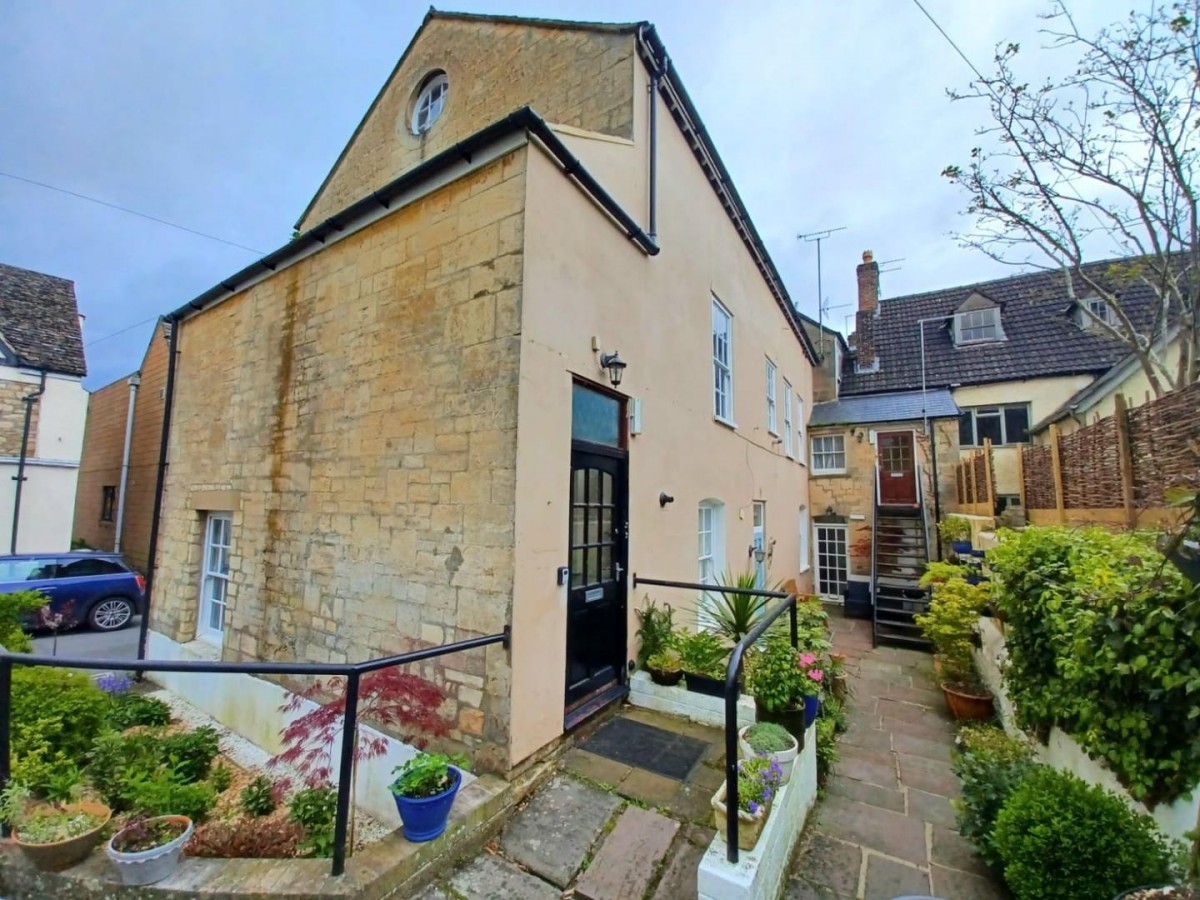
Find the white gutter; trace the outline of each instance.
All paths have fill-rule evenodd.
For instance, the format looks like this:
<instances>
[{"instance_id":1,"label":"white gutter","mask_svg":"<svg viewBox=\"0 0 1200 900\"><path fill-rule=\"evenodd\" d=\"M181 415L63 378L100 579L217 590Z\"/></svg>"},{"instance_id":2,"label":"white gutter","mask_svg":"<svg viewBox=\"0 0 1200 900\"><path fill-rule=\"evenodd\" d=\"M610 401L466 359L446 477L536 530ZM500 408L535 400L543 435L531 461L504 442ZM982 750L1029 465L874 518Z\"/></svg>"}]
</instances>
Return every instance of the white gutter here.
<instances>
[{"instance_id":1,"label":"white gutter","mask_svg":"<svg viewBox=\"0 0 1200 900\"><path fill-rule=\"evenodd\" d=\"M124 442L122 465L121 469L115 527L114 552L120 552L128 473L131 451L131 445L135 406L138 388L140 384L140 373L134 373L128 380L130 388Z\"/></svg>"}]
</instances>

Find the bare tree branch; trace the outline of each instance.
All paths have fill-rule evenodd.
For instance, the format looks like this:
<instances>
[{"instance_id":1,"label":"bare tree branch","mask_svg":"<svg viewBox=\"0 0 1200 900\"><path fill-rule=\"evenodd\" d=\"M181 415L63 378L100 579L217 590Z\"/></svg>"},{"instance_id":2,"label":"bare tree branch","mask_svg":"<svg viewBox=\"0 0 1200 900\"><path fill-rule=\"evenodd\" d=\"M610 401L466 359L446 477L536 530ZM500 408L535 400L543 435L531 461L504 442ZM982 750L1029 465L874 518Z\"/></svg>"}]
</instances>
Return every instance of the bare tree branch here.
<instances>
[{"instance_id":1,"label":"bare tree branch","mask_svg":"<svg viewBox=\"0 0 1200 900\"><path fill-rule=\"evenodd\" d=\"M966 166L950 165L942 173L967 192L974 230L959 235L961 242L1003 262L1063 270L1068 297L1077 303L1092 296L1106 301L1113 320L1095 320L1096 331L1124 343L1137 360L1157 395L1200 380L1200 208L1194 186L1200 151L1200 0L1181 0L1170 7L1152 6L1090 36L1081 32L1064 0L1054 0L1043 30L1050 51L1077 54L1078 64L1070 74L1032 86L1015 72L1021 47L1010 43L997 47L994 74L981 76L963 93L951 92L951 99L986 103L990 122L976 132L980 141ZM1100 270L1087 261L1112 256L1124 258Z\"/></svg>"}]
</instances>

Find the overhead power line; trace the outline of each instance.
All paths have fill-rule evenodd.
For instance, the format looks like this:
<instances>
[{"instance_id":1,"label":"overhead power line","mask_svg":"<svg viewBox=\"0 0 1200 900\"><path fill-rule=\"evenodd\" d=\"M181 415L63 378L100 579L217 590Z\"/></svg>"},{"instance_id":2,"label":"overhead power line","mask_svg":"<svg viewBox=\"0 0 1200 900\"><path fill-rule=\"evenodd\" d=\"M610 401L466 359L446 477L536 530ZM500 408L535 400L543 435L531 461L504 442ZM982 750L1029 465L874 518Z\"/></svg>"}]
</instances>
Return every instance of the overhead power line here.
<instances>
[{"instance_id":1,"label":"overhead power line","mask_svg":"<svg viewBox=\"0 0 1200 900\"><path fill-rule=\"evenodd\" d=\"M143 325L157 320L160 316L155 315L93 340L89 341L84 344L85 348L89 347L117 336L121 335L137 328Z\"/></svg>"},{"instance_id":2,"label":"overhead power line","mask_svg":"<svg viewBox=\"0 0 1200 900\"><path fill-rule=\"evenodd\" d=\"M7 172L0 171L0 176L66 195L135 216L200 237L234 247L259 256L266 255L265 251L260 250L148 214L68 189Z\"/></svg>"}]
</instances>

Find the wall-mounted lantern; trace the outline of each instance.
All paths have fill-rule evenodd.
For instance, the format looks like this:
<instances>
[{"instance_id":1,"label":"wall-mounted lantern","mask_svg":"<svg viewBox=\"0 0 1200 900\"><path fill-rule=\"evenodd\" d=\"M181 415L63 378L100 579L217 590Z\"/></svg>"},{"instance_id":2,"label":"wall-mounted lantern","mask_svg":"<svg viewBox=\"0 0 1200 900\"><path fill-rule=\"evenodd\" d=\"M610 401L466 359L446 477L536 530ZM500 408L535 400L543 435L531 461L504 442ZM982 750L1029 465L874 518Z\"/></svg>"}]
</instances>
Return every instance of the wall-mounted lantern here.
<instances>
[{"instance_id":1,"label":"wall-mounted lantern","mask_svg":"<svg viewBox=\"0 0 1200 900\"><path fill-rule=\"evenodd\" d=\"M600 366L607 371L610 382L614 388L619 387L623 377L623 372L627 365L625 361L621 359L618 352L614 351L613 353L602 353L600 357Z\"/></svg>"}]
</instances>

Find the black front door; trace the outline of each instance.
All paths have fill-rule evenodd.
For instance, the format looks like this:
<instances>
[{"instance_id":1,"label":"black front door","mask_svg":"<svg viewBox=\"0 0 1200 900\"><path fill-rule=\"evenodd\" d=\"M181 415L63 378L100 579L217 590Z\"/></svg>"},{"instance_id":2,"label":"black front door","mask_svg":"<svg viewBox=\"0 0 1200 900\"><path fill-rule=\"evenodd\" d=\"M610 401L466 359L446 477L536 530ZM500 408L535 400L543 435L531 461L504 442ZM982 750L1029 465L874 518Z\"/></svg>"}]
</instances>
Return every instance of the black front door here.
<instances>
[{"instance_id":1,"label":"black front door","mask_svg":"<svg viewBox=\"0 0 1200 900\"><path fill-rule=\"evenodd\" d=\"M627 481L627 457L623 450L596 447L585 449L576 444L572 452L570 500L570 574L568 600L566 699L567 707L605 688L624 681L626 654Z\"/></svg>"}]
</instances>

